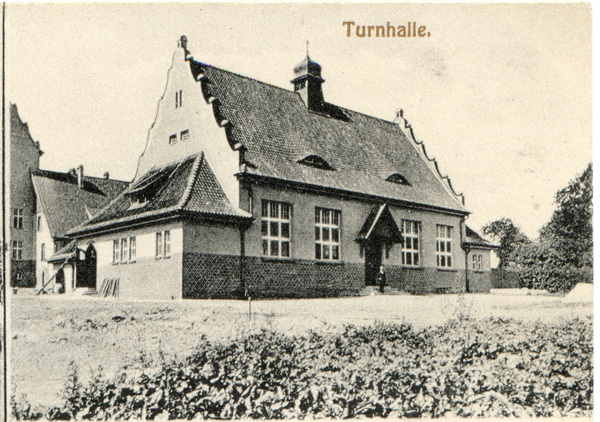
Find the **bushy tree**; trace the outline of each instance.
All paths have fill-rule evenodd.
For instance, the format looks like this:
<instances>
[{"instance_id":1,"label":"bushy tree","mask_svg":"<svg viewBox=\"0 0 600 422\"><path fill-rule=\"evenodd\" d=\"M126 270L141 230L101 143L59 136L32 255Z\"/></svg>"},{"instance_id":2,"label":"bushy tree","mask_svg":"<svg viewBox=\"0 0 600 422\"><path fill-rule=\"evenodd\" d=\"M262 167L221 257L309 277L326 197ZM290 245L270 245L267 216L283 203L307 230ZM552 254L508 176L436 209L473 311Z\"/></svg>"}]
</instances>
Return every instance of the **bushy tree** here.
<instances>
[{"instance_id":1,"label":"bushy tree","mask_svg":"<svg viewBox=\"0 0 600 422\"><path fill-rule=\"evenodd\" d=\"M502 219L491 222L486 225L482 228L483 233L490 236L494 240L498 242L500 247L496 251L499 261L498 267L502 269L516 269L519 256L520 245L525 244L531 244L530 240L510 218L503 218Z\"/></svg>"},{"instance_id":2,"label":"bushy tree","mask_svg":"<svg viewBox=\"0 0 600 422\"><path fill-rule=\"evenodd\" d=\"M510 219L506 218L490 223L483 228L483 232L500 242L500 249L496 251L500 259L499 268L510 269L518 272L520 283L526 287L554 291L568 291L579 282L591 282L593 277L593 232L592 221L593 207L592 200L593 196L592 181L593 175L592 166L590 163L586 170L565 188L557 192L555 200L558 206L549 222L541 228L538 242L531 242Z\"/></svg>"}]
</instances>

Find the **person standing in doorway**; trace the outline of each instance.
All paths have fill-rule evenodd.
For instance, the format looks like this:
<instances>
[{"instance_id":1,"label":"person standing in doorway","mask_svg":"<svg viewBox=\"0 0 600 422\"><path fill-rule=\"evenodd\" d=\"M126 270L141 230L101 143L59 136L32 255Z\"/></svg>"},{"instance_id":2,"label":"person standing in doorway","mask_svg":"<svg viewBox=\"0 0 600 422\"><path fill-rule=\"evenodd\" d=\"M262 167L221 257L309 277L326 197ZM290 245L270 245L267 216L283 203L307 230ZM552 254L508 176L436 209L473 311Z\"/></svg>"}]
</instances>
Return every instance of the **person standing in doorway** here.
<instances>
[{"instance_id":1,"label":"person standing in doorway","mask_svg":"<svg viewBox=\"0 0 600 422\"><path fill-rule=\"evenodd\" d=\"M381 267L380 265L380 270L377 277L377 284L379 285L379 289L381 293L384 293L384 288L386 284L386 276L383 264Z\"/></svg>"}]
</instances>

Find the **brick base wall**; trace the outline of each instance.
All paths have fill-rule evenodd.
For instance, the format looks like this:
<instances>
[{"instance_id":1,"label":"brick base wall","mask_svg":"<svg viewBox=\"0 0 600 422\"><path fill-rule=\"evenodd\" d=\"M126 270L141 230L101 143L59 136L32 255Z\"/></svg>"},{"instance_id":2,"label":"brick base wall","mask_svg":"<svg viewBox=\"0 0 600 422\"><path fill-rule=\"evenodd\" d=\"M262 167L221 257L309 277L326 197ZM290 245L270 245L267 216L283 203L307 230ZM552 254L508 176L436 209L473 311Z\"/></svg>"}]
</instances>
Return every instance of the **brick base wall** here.
<instances>
[{"instance_id":1,"label":"brick base wall","mask_svg":"<svg viewBox=\"0 0 600 422\"><path fill-rule=\"evenodd\" d=\"M404 268L400 267L397 271L401 274L395 276L389 284L397 289L416 294L421 294L441 292L456 293L465 292L465 274L464 270L439 270L436 268ZM388 281L392 278L388 276Z\"/></svg>"},{"instance_id":2,"label":"brick base wall","mask_svg":"<svg viewBox=\"0 0 600 422\"><path fill-rule=\"evenodd\" d=\"M271 260L258 257L245 257L245 277L249 295L255 298L277 297L282 298L330 297L356 295L364 286L364 264L350 263L327 264L301 260ZM185 253L183 259L183 298L191 299L208 298L230 298L239 297L243 294L240 282L240 260L239 256L193 253ZM435 268L412 269L388 265L386 269L388 286L415 294L422 294L442 292L457 293L465 291L465 270L441 271ZM477 274L469 272L470 286L472 292L488 292L490 287L490 273L486 272Z\"/></svg>"},{"instance_id":3,"label":"brick base wall","mask_svg":"<svg viewBox=\"0 0 600 422\"><path fill-rule=\"evenodd\" d=\"M364 285L364 265L347 263L335 264L323 264L310 261L278 261L268 260L258 257L245 257L245 275L249 295L255 298L278 297L284 298L315 297L330 297L356 294ZM238 256L186 253L183 259L183 298L224 298L239 297L241 291L239 267L241 261Z\"/></svg>"}]
</instances>

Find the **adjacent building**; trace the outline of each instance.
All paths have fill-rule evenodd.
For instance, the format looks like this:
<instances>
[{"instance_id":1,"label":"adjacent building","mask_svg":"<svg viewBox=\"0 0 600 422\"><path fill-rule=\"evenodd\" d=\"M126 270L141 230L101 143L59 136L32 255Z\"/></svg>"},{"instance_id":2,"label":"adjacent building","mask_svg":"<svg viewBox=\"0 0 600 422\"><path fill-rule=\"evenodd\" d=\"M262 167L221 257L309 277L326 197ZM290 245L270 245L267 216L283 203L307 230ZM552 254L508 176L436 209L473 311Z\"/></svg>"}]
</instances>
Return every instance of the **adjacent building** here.
<instances>
[{"instance_id":1,"label":"adjacent building","mask_svg":"<svg viewBox=\"0 0 600 422\"><path fill-rule=\"evenodd\" d=\"M307 57L293 69L292 90L279 88L195 60L187 49L187 38L182 37L174 54L165 89L133 182L100 212L66 233L80 250L95 249L97 287L118 297L140 299L260 297L318 297L355 294L374 282L381 265L385 267L389 287L415 293L442 292L484 292L490 289L489 252L492 246L467 227L464 198L455 192L448 178L441 175L436 162L428 157L422 143L417 142L400 109L391 122L326 102L320 65Z\"/></svg>"},{"instance_id":2,"label":"adjacent building","mask_svg":"<svg viewBox=\"0 0 600 422\"><path fill-rule=\"evenodd\" d=\"M67 231L91 218L128 186L127 182L110 179L107 172L103 178L85 176L82 164L66 173L39 169L42 152L38 143L32 139L27 123L22 122L16 104L10 104L10 150L9 159L10 177L7 258L11 260L10 286L16 288L35 288L49 292L71 292L77 288L95 290L95 278L85 265L94 257L84 250L75 250L73 241L66 236ZM63 255L55 253L69 245L72 249L73 260L60 259Z\"/></svg>"}]
</instances>

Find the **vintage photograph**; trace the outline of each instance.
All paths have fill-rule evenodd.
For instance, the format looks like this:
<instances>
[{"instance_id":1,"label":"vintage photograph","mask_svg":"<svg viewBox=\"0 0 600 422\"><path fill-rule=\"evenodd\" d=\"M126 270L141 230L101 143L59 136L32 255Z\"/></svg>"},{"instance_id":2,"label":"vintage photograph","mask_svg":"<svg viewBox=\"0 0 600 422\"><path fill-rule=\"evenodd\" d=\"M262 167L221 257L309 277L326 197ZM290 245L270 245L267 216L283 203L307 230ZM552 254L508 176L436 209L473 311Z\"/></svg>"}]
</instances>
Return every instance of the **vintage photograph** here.
<instances>
[{"instance_id":1,"label":"vintage photograph","mask_svg":"<svg viewBox=\"0 0 600 422\"><path fill-rule=\"evenodd\" d=\"M39 3L3 4L3 352L5 356L2 411L11 420L233 419L548 417L593 419L592 12L590 3L477 4L141 3Z\"/></svg>"}]
</instances>

